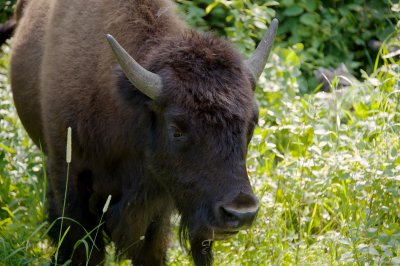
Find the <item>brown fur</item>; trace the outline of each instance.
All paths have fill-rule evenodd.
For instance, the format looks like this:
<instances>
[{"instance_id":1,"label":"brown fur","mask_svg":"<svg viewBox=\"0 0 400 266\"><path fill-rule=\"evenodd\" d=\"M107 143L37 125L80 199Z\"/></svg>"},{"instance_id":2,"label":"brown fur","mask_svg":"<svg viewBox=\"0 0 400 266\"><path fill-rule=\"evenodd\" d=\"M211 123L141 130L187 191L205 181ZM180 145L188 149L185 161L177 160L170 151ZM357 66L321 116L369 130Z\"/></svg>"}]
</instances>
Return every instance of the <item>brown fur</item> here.
<instances>
[{"instance_id":1,"label":"brown fur","mask_svg":"<svg viewBox=\"0 0 400 266\"><path fill-rule=\"evenodd\" d=\"M48 189L49 219L53 221L61 216L66 175L65 156L66 129L71 126L73 134L73 158L70 168L66 216L79 221L89 232L98 224L102 205L110 193L113 198L104 227L119 250L132 259L135 265L159 265L165 263L170 215L176 207L182 216L182 242L189 241L195 265L210 265L212 260L211 248L205 249L203 241L209 239L220 230L231 230L225 217L219 213L218 206L227 202L234 205L253 204L255 200L247 177L245 161L247 146L257 119L257 111L253 97L253 82L240 57L227 42L210 34L203 34L190 30L177 16L174 5L168 0L53 0L28 1L16 32L11 56L11 80L15 103L22 122L35 143L43 148L48 157L49 184ZM153 102L134 88L118 68L105 38L106 33L111 33L140 64L162 77L163 83L162 95ZM73 254L74 266L85 261L83 248L72 251L75 242L85 235L84 230L72 223L66 223L71 229L61 248L59 261L64 262ZM90 265L103 261L103 240L98 238L95 251L90 260ZM56 242L60 228L56 227L49 233ZM184 136L175 136L177 131Z\"/></svg>"}]
</instances>

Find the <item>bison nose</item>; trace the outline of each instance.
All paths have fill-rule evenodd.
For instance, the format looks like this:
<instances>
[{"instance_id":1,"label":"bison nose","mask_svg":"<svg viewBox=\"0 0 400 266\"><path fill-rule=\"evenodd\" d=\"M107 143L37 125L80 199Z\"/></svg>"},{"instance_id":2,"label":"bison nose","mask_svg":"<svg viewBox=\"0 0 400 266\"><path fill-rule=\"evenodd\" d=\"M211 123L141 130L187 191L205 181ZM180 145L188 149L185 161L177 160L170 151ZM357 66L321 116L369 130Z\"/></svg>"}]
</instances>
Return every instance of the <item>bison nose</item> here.
<instances>
[{"instance_id":1,"label":"bison nose","mask_svg":"<svg viewBox=\"0 0 400 266\"><path fill-rule=\"evenodd\" d=\"M249 227L253 222L258 212L259 208L259 201L255 196L241 192L240 192L238 196L231 202L220 205L218 210L221 221L226 226L230 229L244 229Z\"/></svg>"}]
</instances>

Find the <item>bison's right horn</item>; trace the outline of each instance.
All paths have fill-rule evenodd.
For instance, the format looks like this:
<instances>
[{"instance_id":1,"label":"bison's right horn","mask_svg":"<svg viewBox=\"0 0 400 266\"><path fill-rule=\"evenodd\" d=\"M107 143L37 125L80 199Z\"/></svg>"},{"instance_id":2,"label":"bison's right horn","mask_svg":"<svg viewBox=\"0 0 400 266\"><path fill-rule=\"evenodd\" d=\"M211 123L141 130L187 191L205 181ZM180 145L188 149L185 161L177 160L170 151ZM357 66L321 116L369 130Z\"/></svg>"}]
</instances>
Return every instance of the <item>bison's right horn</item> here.
<instances>
[{"instance_id":1,"label":"bison's right horn","mask_svg":"<svg viewBox=\"0 0 400 266\"><path fill-rule=\"evenodd\" d=\"M266 63L274 41L278 26L279 22L275 17L272 21L265 36L259 44L257 48L250 58L245 62L248 68L251 72L257 81L260 76L264 68Z\"/></svg>"},{"instance_id":2,"label":"bison's right horn","mask_svg":"<svg viewBox=\"0 0 400 266\"><path fill-rule=\"evenodd\" d=\"M123 71L131 83L139 90L144 94L150 98L154 100L160 95L162 87L162 81L160 76L145 69L130 56L126 51L115 39L112 35L108 34L107 33L106 37Z\"/></svg>"}]
</instances>

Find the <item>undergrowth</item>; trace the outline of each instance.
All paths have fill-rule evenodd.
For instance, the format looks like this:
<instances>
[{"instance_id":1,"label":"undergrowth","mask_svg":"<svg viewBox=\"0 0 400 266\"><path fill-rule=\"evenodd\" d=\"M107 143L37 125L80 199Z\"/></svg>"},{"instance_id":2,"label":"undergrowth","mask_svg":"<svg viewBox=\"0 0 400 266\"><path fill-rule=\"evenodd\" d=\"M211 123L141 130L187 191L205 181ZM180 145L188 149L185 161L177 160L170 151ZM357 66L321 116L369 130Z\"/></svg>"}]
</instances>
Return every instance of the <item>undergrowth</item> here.
<instances>
[{"instance_id":1,"label":"undergrowth","mask_svg":"<svg viewBox=\"0 0 400 266\"><path fill-rule=\"evenodd\" d=\"M257 97L260 103L260 120L251 143L248 158L248 169L255 191L261 202L261 209L253 229L241 233L229 240L215 243L215 265L400 265L400 72L397 52L399 41L395 33L391 39L387 41L379 56L380 62L371 74L363 73L362 80L340 90L336 88L337 80L332 80L332 92L299 96L300 61L296 47L276 48L257 89ZM2 50L0 80L0 265L39 265L48 264L55 247L50 245L46 233L49 227L45 220L45 176L42 155L29 139L18 120L13 104L6 74L8 47L4 46ZM189 258L174 239L168 254L170 265L190 265ZM106 265L129 265L128 261L117 262L114 246L109 244Z\"/></svg>"}]
</instances>

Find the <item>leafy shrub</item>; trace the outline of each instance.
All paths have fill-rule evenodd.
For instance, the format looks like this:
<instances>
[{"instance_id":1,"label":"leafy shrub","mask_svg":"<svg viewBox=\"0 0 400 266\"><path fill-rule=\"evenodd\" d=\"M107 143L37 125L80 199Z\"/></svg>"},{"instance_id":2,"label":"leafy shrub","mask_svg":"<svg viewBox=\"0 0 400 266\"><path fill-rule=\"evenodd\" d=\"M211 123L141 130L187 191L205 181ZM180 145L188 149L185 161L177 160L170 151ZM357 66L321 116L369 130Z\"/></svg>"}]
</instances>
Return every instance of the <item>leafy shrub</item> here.
<instances>
[{"instance_id":1,"label":"leafy shrub","mask_svg":"<svg viewBox=\"0 0 400 266\"><path fill-rule=\"evenodd\" d=\"M289 46L299 43L304 43L304 50L301 55L303 61L301 69L307 80L312 82L307 86L311 89L316 85L314 80L309 78L313 76L313 71L322 66L335 68L342 62L360 78L360 73L355 70L363 69L370 71L374 68L374 63L379 47L372 47L376 41L383 42L388 35L394 30L399 13L391 12L391 0L374 0L366 1L362 0L340 1L306 0L284 0L276 7L277 15L281 22L279 33L283 41L280 45ZM303 87L307 87L306 82Z\"/></svg>"},{"instance_id":2,"label":"leafy shrub","mask_svg":"<svg viewBox=\"0 0 400 266\"><path fill-rule=\"evenodd\" d=\"M211 29L220 34L228 37L243 52L249 52L254 50L255 46L263 36L268 25L275 16L275 12L271 7L277 5L277 1L270 1L260 0L256 1L228 0L196 0L198 1L176 0L182 4L180 7L186 15L188 23L199 28Z\"/></svg>"},{"instance_id":3,"label":"leafy shrub","mask_svg":"<svg viewBox=\"0 0 400 266\"><path fill-rule=\"evenodd\" d=\"M16 1L17 0L0 0L0 23L2 23L9 19L13 12L13 8Z\"/></svg>"},{"instance_id":4,"label":"leafy shrub","mask_svg":"<svg viewBox=\"0 0 400 266\"><path fill-rule=\"evenodd\" d=\"M358 70L363 69L372 71L380 42L384 41L389 34L395 30L395 26L399 17L398 12L391 12L391 0L371 0L367 1L359 0L343 1L301 0L266 1L256 0L197 0L193 1L177 0L183 4L182 8L188 14L187 18L191 24L202 27L209 26L221 35L225 35L238 45L239 49L245 52L252 51L273 17L279 17L280 23L277 45L281 47L291 47L295 45L303 48L299 56L301 64L300 92L312 92L317 85L313 72L320 67L336 67L343 62L358 77L362 76Z\"/></svg>"}]
</instances>

